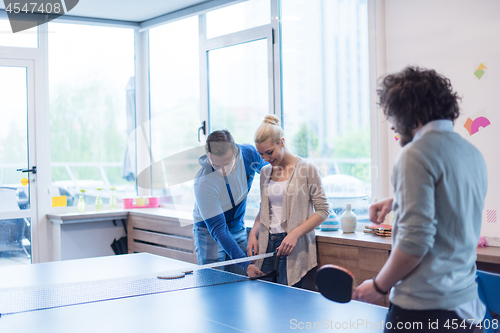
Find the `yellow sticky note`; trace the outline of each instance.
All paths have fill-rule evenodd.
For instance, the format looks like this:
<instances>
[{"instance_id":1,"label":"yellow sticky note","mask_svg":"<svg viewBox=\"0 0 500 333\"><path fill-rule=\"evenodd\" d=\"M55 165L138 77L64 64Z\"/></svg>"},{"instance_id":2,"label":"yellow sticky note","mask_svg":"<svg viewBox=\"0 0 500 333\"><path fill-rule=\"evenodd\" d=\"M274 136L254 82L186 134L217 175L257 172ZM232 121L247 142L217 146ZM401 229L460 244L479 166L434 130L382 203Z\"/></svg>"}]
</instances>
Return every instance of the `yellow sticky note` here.
<instances>
[{"instance_id":1,"label":"yellow sticky note","mask_svg":"<svg viewBox=\"0 0 500 333\"><path fill-rule=\"evenodd\" d=\"M477 70L486 69L488 68L482 63L481 63L479 67L478 66Z\"/></svg>"},{"instance_id":2,"label":"yellow sticky note","mask_svg":"<svg viewBox=\"0 0 500 333\"><path fill-rule=\"evenodd\" d=\"M53 197L52 198L52 207L66 207L67 205L66 195L61 196Z\"/></svg>"}]
</instances>

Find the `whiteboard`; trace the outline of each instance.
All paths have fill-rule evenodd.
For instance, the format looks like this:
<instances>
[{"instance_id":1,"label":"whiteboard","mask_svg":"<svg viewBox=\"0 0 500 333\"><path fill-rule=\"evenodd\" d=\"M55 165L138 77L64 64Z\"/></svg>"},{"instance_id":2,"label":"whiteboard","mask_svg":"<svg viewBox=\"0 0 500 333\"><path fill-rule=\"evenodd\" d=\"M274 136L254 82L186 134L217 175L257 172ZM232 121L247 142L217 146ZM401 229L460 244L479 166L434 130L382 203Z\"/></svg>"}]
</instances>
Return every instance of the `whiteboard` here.
<instances>
[{"instance_id":1,"label":"whiteboard","mask_svg":"<svg viewBox=\"0 0 500 333\"><path fill-rule=\"evenodd\" d=\"M433 69L450 79L453 87L462 98L461 115L455 123L455 131L471 142L483 153L488 169L488 189L483 216L481 236L500 237L500 57L500 0L385 0L387 73L398 72L410 64ZM389 135L389 164L392 169L396 157L401 149L395 139L392 130ZM478 124L487 125L476 130ZM466 126L474 132L470 134Z\"/></svg>"}]
</instances>

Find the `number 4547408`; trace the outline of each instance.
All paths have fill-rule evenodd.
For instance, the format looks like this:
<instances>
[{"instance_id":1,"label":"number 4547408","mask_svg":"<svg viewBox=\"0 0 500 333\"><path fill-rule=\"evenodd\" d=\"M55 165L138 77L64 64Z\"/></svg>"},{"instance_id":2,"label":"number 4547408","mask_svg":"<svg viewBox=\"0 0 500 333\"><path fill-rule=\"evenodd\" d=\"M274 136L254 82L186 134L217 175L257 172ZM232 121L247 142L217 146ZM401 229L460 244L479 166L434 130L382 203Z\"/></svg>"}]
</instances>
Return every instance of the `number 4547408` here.
<instances>
[{"instance_id":1,"label":"number 4547408","mask_svg":"<svg viewBox=\"0 0 500 333\"><path fill-rule=\"evenodd\" d=\"M459 328L468 328L470 329L474 327L475 328L483 328L487 329L491 328L495 329L495 330L499 328L499 323L498 319L494 319L490 321L490 320L486 319L481 322L476 322L476 324L474 319L462 320L462 321L455 319L449 320L449 318L443 326L448 329L452 329L455 330Z\"/></svg>"},{"instance_id":2,"label":"number 4547408","mask_svg":"<svg viewBox=\"0 0 500 333\"><path fill-rule=\"evenodd\" d=\"M61 7L61 3L52 3L48 2L46 3L25 3L22 8L20 3L8 3L6 10L9 13L14 13L16 14L21 12L25 13L46 14L64 14L64 10Z\"/></svg>"}]
</instances>

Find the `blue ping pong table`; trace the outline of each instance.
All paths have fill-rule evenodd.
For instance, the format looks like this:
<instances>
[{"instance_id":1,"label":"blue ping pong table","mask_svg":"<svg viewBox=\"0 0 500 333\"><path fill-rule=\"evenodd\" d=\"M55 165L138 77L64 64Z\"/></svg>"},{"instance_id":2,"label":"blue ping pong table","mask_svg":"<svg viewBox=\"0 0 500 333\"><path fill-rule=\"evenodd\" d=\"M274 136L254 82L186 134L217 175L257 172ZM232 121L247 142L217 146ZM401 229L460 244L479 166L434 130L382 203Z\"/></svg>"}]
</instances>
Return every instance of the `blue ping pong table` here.
<instances>
[{"instance_id":1,"label":"blue ping pong table","mask_svg":"<svg viewBox=\"0 0 500 333\"><path fill-rule=\"evenodd\" d=\"M203 332L282 332L295 331L383 332L387 308L355 301L345 304L338 304L325 299L319 293L275 284L263 281L245 280L238 282L123 298L5 315L0 316L0 333L106 333ZM77 285L81 283L100 283L106 280L131 277L193 267L192 264L145 253L123 255L0 268L0 290L23 290L56 285ZM172 280L159 280L167 282Z\"/></svg>"}]
</instances>

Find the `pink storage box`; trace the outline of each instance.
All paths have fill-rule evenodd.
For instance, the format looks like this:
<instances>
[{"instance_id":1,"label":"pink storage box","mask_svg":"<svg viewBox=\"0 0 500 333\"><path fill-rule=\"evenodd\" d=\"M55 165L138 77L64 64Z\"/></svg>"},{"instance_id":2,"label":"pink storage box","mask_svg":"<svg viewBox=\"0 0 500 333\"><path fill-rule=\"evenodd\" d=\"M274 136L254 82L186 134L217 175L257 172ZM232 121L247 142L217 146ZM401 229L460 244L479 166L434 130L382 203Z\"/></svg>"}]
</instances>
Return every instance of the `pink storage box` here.
<instances>
[{"instance_id":1,"label":"pink storage box","mask_svg":"<svg viewBox=\"0 0 500 333\"><path fill-rule=\"evenodd\" d=\"M134 204L134 198L123 198L123 204L125 209L138 208L154 208L159 207L159 198L157 197L149 197L148 199L147 197L148 204L147 204L143 206L139 206L136 204Z\"/></svg>"}]
</instances>

